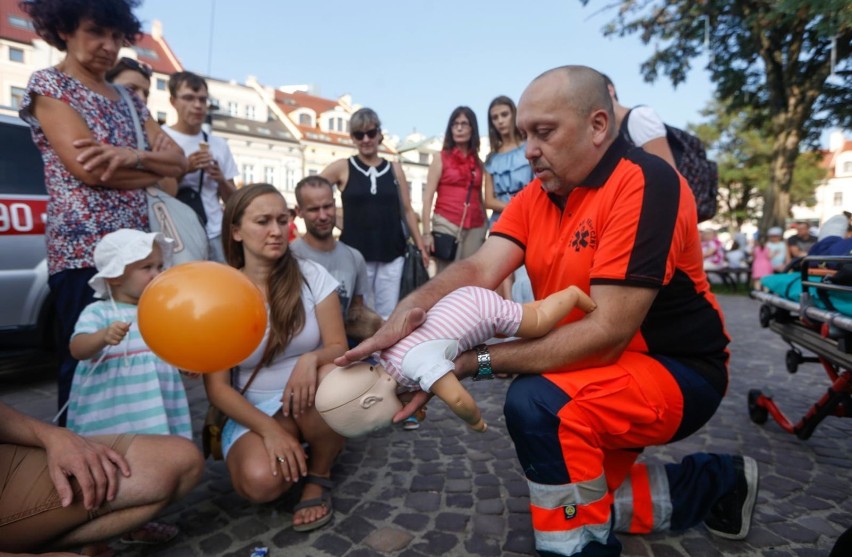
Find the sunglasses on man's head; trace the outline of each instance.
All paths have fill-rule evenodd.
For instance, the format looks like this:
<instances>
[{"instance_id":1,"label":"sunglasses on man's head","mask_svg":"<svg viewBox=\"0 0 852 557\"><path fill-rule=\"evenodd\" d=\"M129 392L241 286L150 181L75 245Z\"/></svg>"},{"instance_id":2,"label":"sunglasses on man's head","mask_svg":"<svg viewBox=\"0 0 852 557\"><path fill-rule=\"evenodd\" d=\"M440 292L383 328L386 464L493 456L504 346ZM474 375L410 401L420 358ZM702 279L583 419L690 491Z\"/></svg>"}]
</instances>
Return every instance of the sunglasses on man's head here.
<instances>
[{"instance_id":1,"label":"sunglasses on man's head","mask_svg":"<svg viewBox=\"0 0 852 557\"><path fill-rule=\"evenodd\" d=\"M123 65L129 69L137 71L141 73L146 77L149 78L152 76L152 67L148 64L144 62L131 58L123 57L119 60L118 65Z\"/></svg>"},{"instance_id":2,"label":"sunglasses on man's head","mask_svg":"<svg viewBox=\"0 0 852 557\"><path fill-rule=\"evenodd\" d=\"M358 141L363 140L365 136L371 139L375 138L379 132L378 128L374 128L367 131L358 131L352 132L352 136Z\"/></svg>"}]
</instances>

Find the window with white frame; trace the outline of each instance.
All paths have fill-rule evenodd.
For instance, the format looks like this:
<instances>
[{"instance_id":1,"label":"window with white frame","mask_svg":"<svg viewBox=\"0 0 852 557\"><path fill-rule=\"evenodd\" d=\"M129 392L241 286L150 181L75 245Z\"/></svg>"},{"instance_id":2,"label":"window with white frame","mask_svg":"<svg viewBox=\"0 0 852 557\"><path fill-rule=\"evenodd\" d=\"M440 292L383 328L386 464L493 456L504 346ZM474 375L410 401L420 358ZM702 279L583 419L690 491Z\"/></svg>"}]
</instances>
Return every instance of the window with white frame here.
<instances>
[{"instance_id":1,"label":"window with white frame","mask_svg":"<svg viewBox=\"0 0 852 557\"><path fill-rule=\"evenodd\" d=\"M852 161L845 161L842 166L841 174L845 175L852 174Z\"/></svg>"},{"instance_id":2,"label":"window with white frame","mask_svg":"<svg viewBox=\"0 0 852 557\"><path fill-rule=\"evenodd\" d=\"M285 169L285 186L287 190L292 191L295 187L295 172L293 168L288 165Z\"/></svg>"},{"instance_id":3,"label":"window with white frame","mask_svg":"<svg viewBox=\"0 0 852 557\"><path fill-rule=\"evenodd\" d=\"M275 181L276 175L275 168L271 166L264 166L264 182L275 185Z\"/></svg>"},{"instance_id":4,"label":"window with white frame","mask_svg":"<svg viewBox=\"0 0 852 557\"><path fill-rule=\"evenodd\" d=\"M13 62L24 63L24 50L19 48L13 47L9 47L9 60Z\"/></svg>"},{"instance_id":5,"label":"window with white frame","mask_svg":"<svg viewBox=\"0 0 852 557\"><path fill-rule=\"evenodd\" d=\"M10 106L14 109L20 109L23 103L26 94L26 90L20 87L10 86Z\"/></svg>"},{"instance_id":6,"label":"window with white frame","mask_svg":"<svg viewBox=\"0 0 852 557\"><path fill-rule=\"evenodd\" d=\"M833 192L833 206L838 207L842 207L843 205L843 192Z\"/></svg>"},{"instance_id":7,"label":"window with white frame","mask_svg":"<svg viewBox=\"0 0 852 557\"><path fill-rule=\"evenodd\" d=\"M255 106L250 104L251 105L246 105L245 110L245 117L248 119L254 119L255 117Z\"/></svg>"},{"instance_id":8,"label":"window with white frame","mask_svg":"<svg viewBox=\"0 0 852 557\"><path fill-rule=\"evenodd\" d=\"M167 84L167 80L162 78L157 78L156 81L156 89L161 91L165 91L168 89Z\"/></svg>"},{"instance_id":9,"label":"window with white frame","mask_svg":"<svg viewBox=\"0 0 852 557\"><path fill-rule=\"evenodd\" d=\"M306 113L303 113L299 115L299 125L306 126L311 126L313 125L313 121L311 115Z\"/></svg>"},{"instance_id":10,"label":"window with white frame","mask_svg":"<svg viewBox=\"0 0 852 557\"><path fill-rule=\"evenodd\" d=\"M250 184L255 182L255 170L254 165L250 164L242 164L242 173L243 179L245 184Z\"/></svg>"},{"instance_id":11,"label":"window with white frame","mask_svg":"<svg viewBox=\"0 0 852 557\"><path fill-rule=\"evenodd\" d=\"M233 101L228 101L228 114L235 117L239 116L239 107L237 102Z\"/></svg>"},{"instance_id":12,"label":"window with white frame","mask_svg":"<svg viewBox=\"0 0 852 557\"><path fill-rule=\"evenodd\" d=\"M342 133L344 130L343 118L339 117L337 119L337 130Z\"/></svg>"}]
</instances>

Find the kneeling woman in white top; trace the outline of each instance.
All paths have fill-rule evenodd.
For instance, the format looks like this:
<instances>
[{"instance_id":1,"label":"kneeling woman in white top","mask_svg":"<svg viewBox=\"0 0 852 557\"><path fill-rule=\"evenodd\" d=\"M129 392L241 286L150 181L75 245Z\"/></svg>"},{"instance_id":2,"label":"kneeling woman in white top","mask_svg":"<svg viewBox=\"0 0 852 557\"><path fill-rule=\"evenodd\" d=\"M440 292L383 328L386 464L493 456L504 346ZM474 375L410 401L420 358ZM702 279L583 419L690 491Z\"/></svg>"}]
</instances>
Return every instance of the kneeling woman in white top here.
<instances>
[{"instance_id":1,"label":"kneeling woman in white top","mask_svg":"<svg viewBox=\"0 0 852 557\"><path fill-rule=\"evenodd\" d=\"M278 498L300 480L305 482L302 498L294 513L293 528L302 532L319 527L331 520L330 471L334 460L343 447L343 439L327 426L314 407L315 390L326 369L320 369L345 351L346 340L337 291L337 283L321 266L309 261L297 260L288 249L289 212L284 197L270 184L255 184L237 191L229 200L224 211L222 239L227 262L244 273L266 296L269 314L269 324L264 339L253 355L240 364L232 387L227 370L205 376L205 384L210 402L229 416L222 437L225 460L235 489L241 496L256 502L267 502ZM258 365L258 372L243 396L239 393ZM311 459L307 461L303 441L311 447Z\"/></svg>"}]
</instances>

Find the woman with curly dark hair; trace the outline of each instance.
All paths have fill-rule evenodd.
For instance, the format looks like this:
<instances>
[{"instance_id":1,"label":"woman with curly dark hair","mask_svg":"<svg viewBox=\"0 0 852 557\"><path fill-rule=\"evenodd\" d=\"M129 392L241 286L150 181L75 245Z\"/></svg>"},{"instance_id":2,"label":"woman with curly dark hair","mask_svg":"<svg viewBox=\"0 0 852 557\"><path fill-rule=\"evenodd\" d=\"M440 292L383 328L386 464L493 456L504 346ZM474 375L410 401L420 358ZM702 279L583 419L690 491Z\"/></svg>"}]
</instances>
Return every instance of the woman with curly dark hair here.
<instances>
[{"instance_id":1,"label":"woman with curly dark hair","mask_svg":"<svg viewBox=\"0 0 852 557\"><path fill-rule=\"evenodd\" d=\"M58 400L60 409L67 399L76 363L67 350L73 328L82 309L93 300L94 293L87 283L96 271L93 259L94 246L101 237L120 228L149 230L145 187L155 185L161 178L179 176L186 168L186 161L180 148L165 134L151 117L143 102L134 95L123 96L126 90L107 82L105 73L116 65L120 48L135 41L140 33L140 23L132 11L138 4L138 0L24 0L19 7L32 18L35 31L47 42L66 54L56 66L33 72L19 114L30 124L34 141L42 154L45 168L45 183L49 196L46 225L49 283L55 302L60 329L58 343L61 360L58 381ZM134 112L141 124L141 145L134 120Z\"/></svg>"}]
</instances>

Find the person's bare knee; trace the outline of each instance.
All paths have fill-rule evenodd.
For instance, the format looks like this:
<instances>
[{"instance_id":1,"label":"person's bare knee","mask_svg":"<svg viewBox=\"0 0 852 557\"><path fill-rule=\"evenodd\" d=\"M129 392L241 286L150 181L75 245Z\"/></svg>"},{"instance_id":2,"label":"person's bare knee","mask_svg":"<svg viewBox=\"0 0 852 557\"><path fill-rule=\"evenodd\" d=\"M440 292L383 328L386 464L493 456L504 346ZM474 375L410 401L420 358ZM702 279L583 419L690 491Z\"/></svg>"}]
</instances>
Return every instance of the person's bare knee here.
<instances>
[{"instance_id":1,"label":"person's bare knee","mask_svg":"<svg viewBox=\"0 0 852 557\"><path fill-rule=\"evenodd\" d=\"M126 457L131 467L131 477L123 480L115 503L120 507L135 506L139 504L159 503L166 504L187 494L200 480L204 467L203 457L193 443L186 439L174 436L137 435L127 451Z\"/></svg>"},{"instance_id":2,"label":"person's bare knee","mask_svg":"<svg viewBox=\"0 0 852 557\"><path fill-rule=\"evenodd\" d=\"M256 503L263 503L275 500L292 486L291 482L284 481L280 474L273 476L266 459L254 459L241 461L231 473L232 482L236 492L242 497Z\"/></svg>"}]
</instances>

